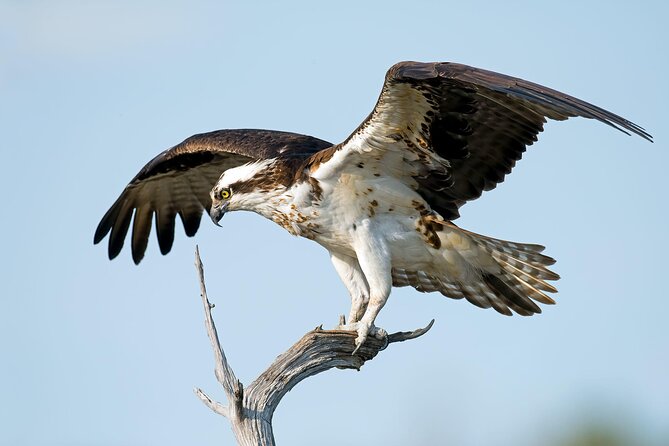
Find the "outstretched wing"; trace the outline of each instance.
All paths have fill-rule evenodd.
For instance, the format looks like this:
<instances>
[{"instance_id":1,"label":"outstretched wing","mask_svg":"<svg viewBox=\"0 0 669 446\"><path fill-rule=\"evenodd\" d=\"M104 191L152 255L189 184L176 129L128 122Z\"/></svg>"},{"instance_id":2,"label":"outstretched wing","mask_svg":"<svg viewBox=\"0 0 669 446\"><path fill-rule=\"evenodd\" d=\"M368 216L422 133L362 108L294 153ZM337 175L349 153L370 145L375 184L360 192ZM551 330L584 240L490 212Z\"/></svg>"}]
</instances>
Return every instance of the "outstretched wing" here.
<instances>
[{"instance_id":1,"label":"outstretched wing","mask_svg":"<svg viewBox=\"0 0 669 446\"><path fill-rule=\"evenodd\" d=\"M187 236L193 236L198 230L203 210L211 207L210 190L225 170L254 160L272 158L280 155L306 157L333 144L310 136L278 131L242 129L238 130L221 130L192 136L181 143L161 153L143 167L125 188L119 197L103 217L95 232L94 243L98 243L110 232L108 251L110 259L116 258L122 248L134 213L132 229L132 256L136 265L143 258L150 234L152 220L155 213L157 236L161 252L166 255L171 249L174 238L176 214L180 216Z\"/></svg>"},{"instance_id":2,"label":"outstretched wing","mask_svg":"<svg viewBox=\"0 0 669 446\"><path fill-rule=\"evenodd\" d=\"M504 179L529 145L536 141L547 118L561 120L577 116L599 120L626 133L634 133L650 141L652 137L639 126L617 115L566 94L520 79L489 71L453 63L434 63L402 62L390 67L381 94L372 113L344 143L315 154L310 160L311 172L317 175L333 175L346 166L359 166L374 170L373 174L400 177L414 188L444 218L451 220L459 216L458 208L467 201L479 197L483 191L491 190Z\"/></svg>"}]
</instances>

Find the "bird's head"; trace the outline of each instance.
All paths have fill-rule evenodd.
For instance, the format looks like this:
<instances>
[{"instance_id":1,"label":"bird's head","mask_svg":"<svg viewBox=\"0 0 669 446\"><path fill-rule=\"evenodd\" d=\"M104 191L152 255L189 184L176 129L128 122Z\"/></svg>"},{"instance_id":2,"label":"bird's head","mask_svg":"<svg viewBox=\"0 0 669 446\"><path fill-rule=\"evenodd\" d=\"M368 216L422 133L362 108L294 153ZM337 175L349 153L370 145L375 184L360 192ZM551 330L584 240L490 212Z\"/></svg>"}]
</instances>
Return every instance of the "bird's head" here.
<instances>
[{"instance_id":1,"label":"bird's head","mask_svg":"<svg viewBox=\"0 0 669 446\"><path fill-rule=\"evenodd\" d=\"M261 160L226 170L210 192L212 204L209 214L217 226L224 214L231 211L242 210L252 211L264 215L269 208L269 199L285 190L285 187L276 184L272 174L274 160Z\"/></svg>"}]
</instances>

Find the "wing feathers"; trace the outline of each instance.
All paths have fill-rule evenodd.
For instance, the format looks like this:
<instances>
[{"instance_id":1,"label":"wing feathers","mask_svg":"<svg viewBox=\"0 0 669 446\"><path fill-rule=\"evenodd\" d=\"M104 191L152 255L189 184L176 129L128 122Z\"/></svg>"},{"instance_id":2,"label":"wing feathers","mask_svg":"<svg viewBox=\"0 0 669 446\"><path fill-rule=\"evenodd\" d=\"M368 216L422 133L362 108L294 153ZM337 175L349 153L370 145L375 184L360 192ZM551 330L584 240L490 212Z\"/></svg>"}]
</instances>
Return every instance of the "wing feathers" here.
<instances>
[{"instance_id":1,"label":"wing feathers","mask_svg":"<svg viewBox=\"0 0 669 446\"><path fill-rule=\"evenodd\" d=\"M652 136L641 127L628 120L597 106L571 96L538 84L510 76L490 71L453 63L436 63L435 71L442 77L460 80L471 84L476 85L501 93L505 96L521 99L531 104L531 108L549 118L558 120L578 116L599 120L627 134L634 133L652 142ZM401 73L404 62L399 64L397 71ZM414 61L407 64L416 64Z\"/></svg>"},{"instance_id":2,"label":"wing feathers","mask_svg":"<svg viewBox=\"0 0 669 446\"><path fill-rule=\"evenodd\" d=\"M199 228L201 220L202 212L202 208L194 208L186 209L179 211L179 215L181 220L183 224L184 230L187 236L190 237L194 236L197 232Z\"/></svg>"},{"instance_id":3,"label":"wing feathers","mask_svg":"<svg viewBox=\"0 0 669 446\"><path fill-rule=\"evenodd\" d=\"M203 211L208 210L211 204L209 193L214 184L225 170L255 159L263 159L280 156L306 157L332 145L328 142L308 136L285 132L243 129L239 130L223 130L192 136L174 147L163 152L144 166L128 185L116 201L102 218L95 232L94 243L99 243L111 231L108 250L110 259L116 257L121 250L134 213L132 240L132 257L136 264L144 257L151 229L152 217L156 216L155 222L160 251L165 255L173 246L176 214L180 216L186 234L191 237L198 231Z\"/></svg>"},{"instance_id":4,"label":"wing feathers","mask_svg":"<svg viewBox=\"0 0 669 446\"><path fill-rule=\"evenodd\" d=\"M105 227L111 227L111 233L109 239L108 254L110 259L115 258L120 252L123 246L125 237L128 231L133 211L132 205L130 201L124 200L119 205L118 211L114 212L114 221L105 224Z\"/></svg>"},{"instance_id":5,"label":"wing feathers","mask_svg":"<svg viewBox=\"0 0 669 446\"><path fill-rule=\"evenodd\" d=\"M528 147L535 142L547 119L561 120L578 116L598 120L626 133L634 133L652 142L652 136L637 125L615 114L576 98L534 83L502 74L454 63L435 63L401 62L390 68L375 108L366 120L340 145L325 156L314 155L312 167L324 163L337 164L323 170L323 175L336 176L346 165L372 159L377 161L382 174L398 177L417 190L430 205L446 219L453 220L459 216L458 208L466 202L479 197L483 192L492 189L505 178ZM404 169L398 169L396 163L386 162L390 154L403 153ZM335 151L342 151L345 156L333 157Z\"/></svg>"},{"instance_id":6,"label":"wing feathers","mask_svg":"<svg viewBox=\"0 0 669 446\"><path fill-rule=\"evenodd\" d=\"M156 211L156 227L160 250L163 255L167 254L171 250L174 239L175 221L176 213L175 209L170 206L166 206Z\"/></svg>"},{"instance_id":7,"label":"wing feathers","mask_svg":"<svg viewBox=\"0 0 669 446\"><path fill-rule=\"evenodd\" d=\"M133 222L132 241L131 247L133 260L135 264L139 264L143 257L147 246L151 228L151 223L153 216L153 209L149 206L144 206L136 209Z\"/></svg>"}]
</instances>

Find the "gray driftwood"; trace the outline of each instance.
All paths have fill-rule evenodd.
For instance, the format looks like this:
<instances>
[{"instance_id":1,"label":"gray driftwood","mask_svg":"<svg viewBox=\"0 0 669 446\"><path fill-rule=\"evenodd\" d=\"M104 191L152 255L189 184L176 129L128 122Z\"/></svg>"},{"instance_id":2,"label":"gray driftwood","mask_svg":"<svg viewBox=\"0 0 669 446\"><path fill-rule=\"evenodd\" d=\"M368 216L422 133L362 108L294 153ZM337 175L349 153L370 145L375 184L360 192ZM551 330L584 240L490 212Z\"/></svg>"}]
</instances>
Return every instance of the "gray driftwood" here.
<instances>
[{"instance_id":1,"label":"gray driftwood","mask_svg":"<svg viewBox=\"0 0 669 446\"><path fill-rule=\"evenodd\" d=\"M211 313L213 306L209 301L206 292L203 267L198 251L196 247L196 267L198 272L205 315L205 325L213 348L215 359L215 376L223 387L228 400L227 406L212 399L199 388L195 388L196 395L214 412L227 418L230 422L238 443L244 446L275 446L272 427L272 416L283 396L302 380L324 371L334 368L359 370L364 363L373 358L390 344L416 338L426 333L432 326L434 319L424 328L408 332L400 332L388 335L383 339L369 337L363 346L354 354L356 333L351 331L333 330L324 330L318 327L304 335L301 339L280 356L255 380L246 389L236 377L224 354Z\"/></svg>"}]
</instances>

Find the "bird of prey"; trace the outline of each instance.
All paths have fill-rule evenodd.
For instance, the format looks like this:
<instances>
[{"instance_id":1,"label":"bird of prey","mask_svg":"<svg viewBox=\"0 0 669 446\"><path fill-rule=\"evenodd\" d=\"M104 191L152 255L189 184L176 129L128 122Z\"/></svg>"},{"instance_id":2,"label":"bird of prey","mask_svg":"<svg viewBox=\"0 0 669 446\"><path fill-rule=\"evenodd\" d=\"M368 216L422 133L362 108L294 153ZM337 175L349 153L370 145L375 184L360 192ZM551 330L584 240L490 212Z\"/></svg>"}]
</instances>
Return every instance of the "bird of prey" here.
<instances>
[{"instance_id":1,"label":"bird of prey","mask_svg":"<svg viewBox=\"0 0 669 446\"><path fill-rule=\"evenodd\" d=\"M500 240L471 232L454 225L462 205L501 183L529 145L535 142L547 119L562 120L577 116L596 119L628 134L633 133L652 142L652 136L639 126L611 112L555 90L517 78L456 63L401 62L388 69L379 99L371 113L345 141L336 145L310 136L269 130L222 130L195 135L158 155L139 171L101 220L93 238L96 244L109 234L108 254L111 259L119 255L132 220L131 246L134 263L139 263L144 256L154 216L160 250L165 255L172 248L177 213L188 236L196 234L204 209L217 226L225 213L241 210L252 211L270 219L294 235L314 240L328 251L335 269L347 288L352 302L347 324L339 328L357 331L356 346L360 347L368 336L384 334L373 325L393 286L411 286L422 292L437 291L450 298L465 299L477 306L506 314L531 315L542 311L536 303L553 304L554 300L545 293L557 292L550 282L560 277L548 268L555 260L541 253L544 246Z\"/></svg>"}]
</instances>

